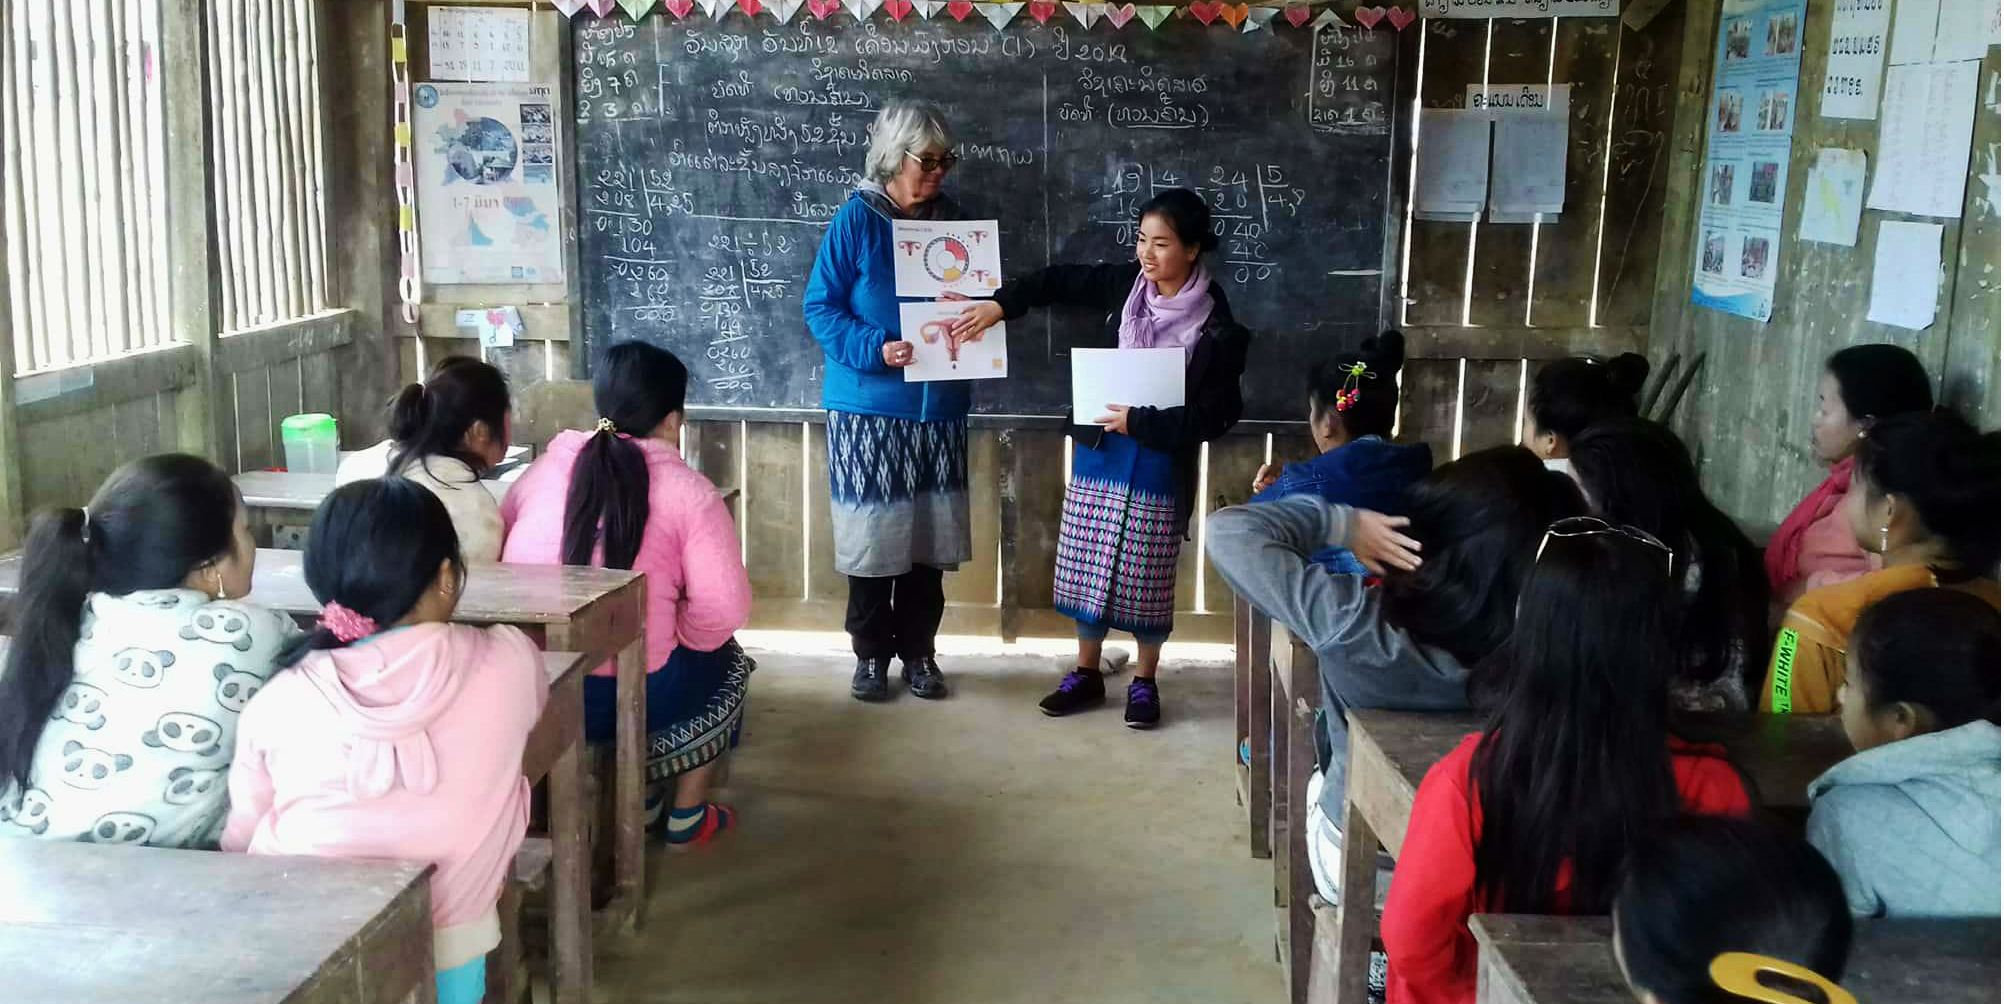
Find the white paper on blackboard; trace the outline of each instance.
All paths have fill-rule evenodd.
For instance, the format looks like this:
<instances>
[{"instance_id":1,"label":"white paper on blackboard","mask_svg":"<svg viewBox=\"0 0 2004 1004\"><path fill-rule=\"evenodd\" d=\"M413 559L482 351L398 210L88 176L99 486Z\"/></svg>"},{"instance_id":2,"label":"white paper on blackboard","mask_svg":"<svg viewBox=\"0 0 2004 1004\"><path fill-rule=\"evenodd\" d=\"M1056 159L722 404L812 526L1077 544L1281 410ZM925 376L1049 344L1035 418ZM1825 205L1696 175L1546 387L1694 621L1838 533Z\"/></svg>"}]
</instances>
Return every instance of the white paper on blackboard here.
<instances>
[{"instance_id":1,"label":"white paper on blackboard","mask_svg":"<svg viewBox=\"0 0 2004 1004\"><path fill-rule=\"evenodd\" d=\"M1867 201L1867 208L1946 218L1961 217L1974 121L1979 62L1969 61L1956 63L1896 65L1888 69L1878 143L1878 160Z\"/></svg>"},{"instance_id":2,"label":"white paper on blackboard","mask_svg":"<svg viewBox=\"0 0 2004 1004\"><path fill-rule=\"evenodd\" d=\"M1934 322L1941 275L1941 224L1885 221L1880 224L1875 256L1868 320L1914 330L1924 330Z\"/></svg>"},{"instance_id":3,"label":"white paper on blackboard","mask_svg":"<svg viewBox=\"0 0 2004 1004\"><path fill-rule=\"evenodd\" d=\"M1835 148L1820 148L1809 169L1805 186L1802 216L1798 235L1800 240L1856 247L1868 161L1863 151Z\"/></svg>"},{"instance_id":4,"label":"white paper on blackboard","mask_svg":"<svg viewBox=\"0 0 2004 1004\"><path fill-rule=\"evenodd\" d=\"M1073 349L1071 355L1073 394L1073 422L1087 425L1107 412L1107 405L1144 406L1162 408L1183 406L1185 390L1185 354L1181 348L1148 348L1144 349Z\"/></svg>"}]
</instances>

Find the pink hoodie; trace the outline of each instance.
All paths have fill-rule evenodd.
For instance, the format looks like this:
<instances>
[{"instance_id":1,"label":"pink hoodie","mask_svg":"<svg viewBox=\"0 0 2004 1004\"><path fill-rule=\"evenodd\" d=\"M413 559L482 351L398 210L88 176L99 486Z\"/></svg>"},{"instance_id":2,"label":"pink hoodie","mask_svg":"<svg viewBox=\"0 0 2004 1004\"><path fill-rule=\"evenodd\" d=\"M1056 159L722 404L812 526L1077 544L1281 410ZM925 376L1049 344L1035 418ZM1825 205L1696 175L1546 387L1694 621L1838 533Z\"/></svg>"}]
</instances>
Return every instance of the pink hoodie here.
<instances>
[{"instance_id":1,"label":"pink hoodie","mask_svg":"<svg viewBox=\"0 0 2004 1004\"><path fill-rule=\"evenodd\" d=\"M676 449L657 440L636 438L631 441L645 452L649 478L649 516L633 568L646 573L647 612L647 667L650 673L663 667L676 646L711 652L726 643L748 620L751 596L737 529L717 489L701 474L689 468ZM566 500L572 471L591 433L570 430L559 434L512 488L501 506L508 532L501 560L511 563L560 565ZM607 676L614 671L610 663L594 671ZM594 552L594 564L602 562L602 548Z\"/></svg>"},{"instance_id":2,"label":"pink hoodie","mask_svg":"<svg viewBox=\"0 0 2004 1004\"><path fill-rule=\"evenodd\" d=\"M221 842L224 851L417 861L436 864L431 883L434 928L460 930L458 938L441 938L436 963L442 970L475 957L498 944L498 928L491 924L501 886L528 826L529 787L520 770L526 740L547 698L547 685L538 648L517 628L430 623L390 631L346 648L310 653L294 668L277 672L242 713L229 781L230 811Z\"/></svg>"}]
</instances>

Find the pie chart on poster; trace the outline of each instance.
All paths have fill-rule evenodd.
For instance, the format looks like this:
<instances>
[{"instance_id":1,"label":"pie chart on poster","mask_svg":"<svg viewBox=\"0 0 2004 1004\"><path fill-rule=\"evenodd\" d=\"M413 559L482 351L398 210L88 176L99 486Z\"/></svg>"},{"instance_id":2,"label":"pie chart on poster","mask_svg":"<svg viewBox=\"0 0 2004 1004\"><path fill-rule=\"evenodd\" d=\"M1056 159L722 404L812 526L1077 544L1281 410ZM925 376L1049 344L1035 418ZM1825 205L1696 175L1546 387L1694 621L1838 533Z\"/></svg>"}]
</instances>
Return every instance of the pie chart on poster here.
<instances>
[{"instance_id":1,"label":"pie chart on poster","mask_svg":"<svg viewBox=\"0 0 2004 1004\"><path fill-rule=\"evenodd\" d=\"M952 236L938 236L929 242L922 256L923 263L928 272L934 279L943 283L954 283L966 275L971 258L968 248L960 238Z\"/></svg>"}]
</instances>

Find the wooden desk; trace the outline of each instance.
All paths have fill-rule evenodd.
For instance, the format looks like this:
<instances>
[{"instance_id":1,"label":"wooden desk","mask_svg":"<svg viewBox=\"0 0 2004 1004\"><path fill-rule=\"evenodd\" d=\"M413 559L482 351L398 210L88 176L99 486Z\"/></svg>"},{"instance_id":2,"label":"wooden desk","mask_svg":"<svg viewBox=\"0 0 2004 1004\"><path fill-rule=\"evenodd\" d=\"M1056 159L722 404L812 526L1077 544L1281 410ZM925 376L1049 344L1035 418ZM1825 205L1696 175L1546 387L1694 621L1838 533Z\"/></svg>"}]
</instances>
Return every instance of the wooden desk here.
<instances>
[{"instance_id":1,"label":"wooden desk","mask_svg":"<svg viewBox=\"0 0 2004 1004\"><path fill-rule=\"evenodd\" d=\"M596 660L583 653L545 652L543 661L550 690L544 710L524 746L523 773L532 784L548 780L549 831L554 852L549 901L553 1000L561 1004L587 1004L592 997L592 935L590 923L590 849L583 749L583 679Z\"/></svg>"},{"instance_id":2,"label":"wooden desk","mask_svg":"<svg viewBox=\"0 0 2004 1004\"><path fill-rule=\"evenodd\" d=\"M645 578L640 572L571 566L468 563L467 585L453 619L463 623L516 625L539 639L546 650L585 653L594 663L617 659L616 818L614 830L615 895L604 916L615 927L636 922L645 882L643 784L645 732ZM321 607L304 582L301 551L259 549L249 602L304 618L317 617ZM17 553L0 556L0 601L9 601L18 589L21 556Z\"/></svg>"},{"instance_id":3,"label":"wooden desk","mask_svg":"<svg viewBox=\"0 0 2004 1004\"><path fill-rule=\"evenodd\" d=\"M1364 1004L1369 951L1378 926L1371 897L1351 895L1350 890L1376 889L1376 860L1380 845L1394 858L1399 854L1417 788L1427 771L1470 733L1480 729L1481 719L1472 713L1438 714L1352 710L1349 715L1350 750L1345 808L1342 902L1338 904L1336 1004ZM1807 812L1807 785L1825 770L1853 752L1835 716L1717 714L1685 716L1698 730L1688 738L1710 740L1724 745L1731 760L1747 774L1759 804L1798 818Z\"/></svg>"},{"instance_id":4,"label":"wooden desk","mask_svg":"<svg viewBox=\"0 0 2004 1004\"><path fill-rule=\"evenodd\" d=\"M0 841L0 968L5 970L5 999L18 1004L152 1004L163 1001L202 1001L211 1004L316 1004L436 1000L428 880L430 867L396 862L258 856L9 839Z\"/></svg>"},{"instance_id":5,"label":"wooden desk","mask_svg":"<svg viewBox=\"0 0 2004 1004\"><path fill-rule=\"evenodd\" d=\"M1992 920L1883 920L1858 922L1844 978L1839 983L1863 1004L1990 1004L1999 1002L1999 922ZM1574 918L1477 915L1469 921L1479 947L1477 1004L1622 1004L1634 1000L1620 974L1610 946L1611 921L1606 917Z\"/></svg>"},{"instance_id":6,"label":"wooden desk","mask_svg":"<svg viewBox=\"0 0 2004 1004\"><path fill-rule=\"evenodd\" d=\"M299 528L301 533L317 508L336 487L334 475L277 471L253 471L236 475L233 479L244 500L255 538L261 546L278 546L281 527ZM490 492L499 504L526 466L510 469L502 477L484 479L479 483Z\"/></svg>"},{"instance_id":7,"label":"wooden desk","mask_svg":"<svg viewBox=\"0 0 2004 1004\"><path fill-rule=\"evenodd\" d=\"M1315 712L1320 703L1321 688L1315 653L1278 624L1271 627L1271 682L1268 715L1272 741L1270 838L1273 848L1277 941L1292 1004L1304 1004L1308 998L1314 925L1309 896L1315 892L1306 827L1308 779L1316 768Z\"/></svg>"}]
</instances>

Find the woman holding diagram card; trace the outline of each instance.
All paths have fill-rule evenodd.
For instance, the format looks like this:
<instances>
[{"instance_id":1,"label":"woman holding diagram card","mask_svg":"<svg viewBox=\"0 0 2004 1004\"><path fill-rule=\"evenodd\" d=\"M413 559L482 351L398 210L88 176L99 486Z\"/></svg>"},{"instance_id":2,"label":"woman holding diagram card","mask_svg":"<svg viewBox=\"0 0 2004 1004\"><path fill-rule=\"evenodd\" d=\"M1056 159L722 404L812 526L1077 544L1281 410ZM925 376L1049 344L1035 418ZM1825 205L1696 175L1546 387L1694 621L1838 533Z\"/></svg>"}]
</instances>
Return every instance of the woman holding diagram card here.
<instances>
[{"instance_id":1,"label":"woman holding diagram card","mask_svg":"<svg viewBox=\"0 0 2004 1004\"><path fill-rule=\"evenodd\" d=\"M898 657L905 685L919 698L945 697L947 686L935 659L934 639L944 610L942 574L972 557L967 485L967 424L970 394L964 381L908 382L901 371L914 363L914 345L902 339L892 248L896 221L959 219L959 207L941 192L942 181L958 160L941 113L928 104L901 100L888 102L877 118L864 164L864 181L831 221L810 273L804 297L804 319L826 357L822 404L828 413L827 433L835 566L850 582L845 626L857 657L851 695L863 701L887 700L889 662Z\"/></svg>"},{"instance_id":2,"label":"woman holding diagram card","mask_svg":"<svg viewBox=\"0 0 2004 1004\"><path fill-rule=\"evenodd\" d=\"M1105 343L1124 351L1106 363L1117 373L1132 373L1132 398L1076 406L1102 412L1073 416L1094 424L1072 428L1075 446L1062 514L1055 575L1055 607L1078 622L1079 664L1039 706L1047 715L1063 716L1104 703L1100 648L1110 630L1133 632L1140 646L1137 670L1127 692L1126 725L1151 729L1160 719L1160 696L1155 678L1162 646L1173 626L1177 558L1196 503L1199 447L1235 426L1243 407L1240 386L1250 334L1232 320L1225 297L1204 266L1203 253L1216 245L1209 209L1194 192L1175 188L1143 205L1137 226L1135 259L1122 263L1057 265L1002 285L992 301L969 305L950 336L968 342L1000 320L1022 316L1030 307L1070 305L1108 312ZM1155 406L1143 401L1140 375L1166 355L1146 350L1178 350L1181 373L1180 403ZM1075 365L1075 382L1085 378Z\"/></svg>"}]
</instances>

